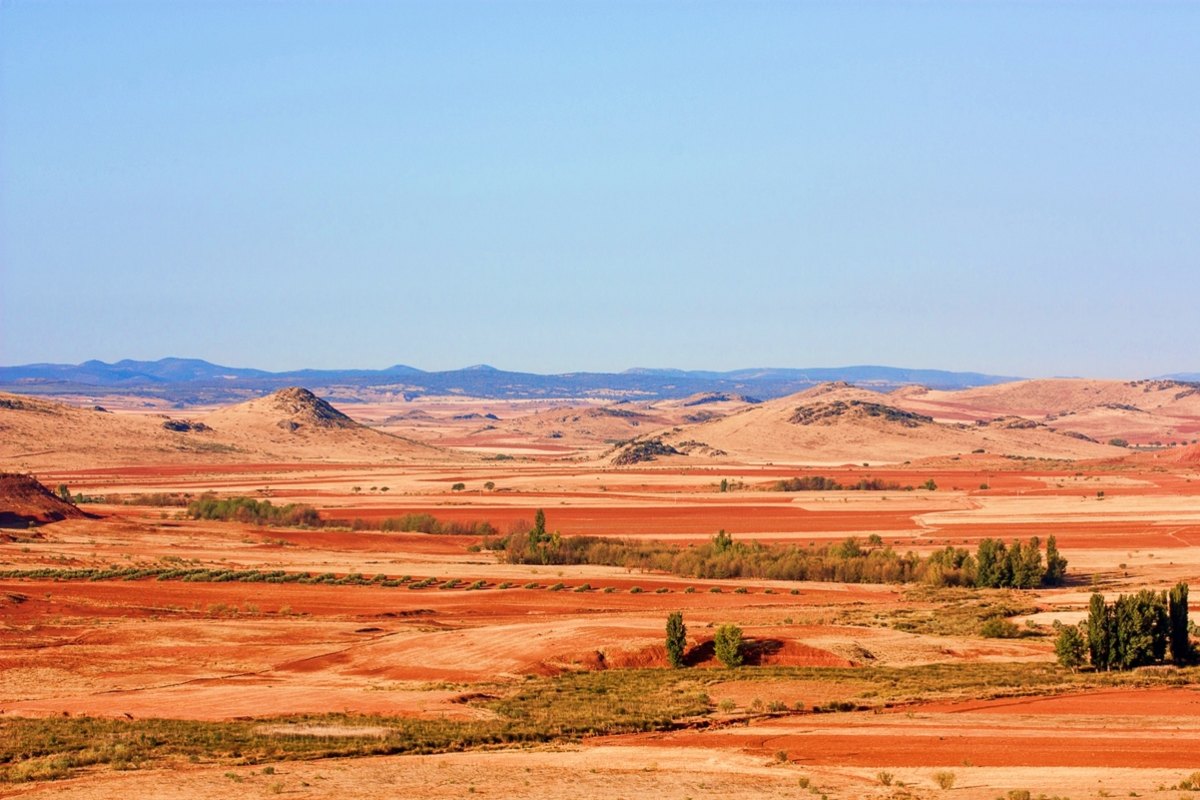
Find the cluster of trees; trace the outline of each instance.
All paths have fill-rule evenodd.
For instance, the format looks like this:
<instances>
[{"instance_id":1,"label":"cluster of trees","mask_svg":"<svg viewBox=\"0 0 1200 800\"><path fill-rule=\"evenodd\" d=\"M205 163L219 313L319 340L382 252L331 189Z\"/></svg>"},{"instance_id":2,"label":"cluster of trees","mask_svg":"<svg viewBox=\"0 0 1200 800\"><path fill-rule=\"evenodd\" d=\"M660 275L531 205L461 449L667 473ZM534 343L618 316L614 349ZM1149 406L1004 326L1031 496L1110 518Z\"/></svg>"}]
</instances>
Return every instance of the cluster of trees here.
<instances>
[{"instance_id":1,"label":"cluster of trees","mask_svg":"<svg viewBox=\"0 0 1200 800\"><path fill-rule=\"evenodd\" d=\"M714 638L714 655L726 667L731 668L740 666L744 660L742 631L738 626L731 624L723 624L717 628ZM666 648L668 664L673 668L683 667L686 648L686 629L682 613L677 611L668 616L666 627Z\"/></svg>"},{"instance_id":2,"label":"cluster of trees","mask_svg":"<svg viewBox=\"0 0 1200 800\"><path fill-rule=\"evenodd\" d=\"M875 478L864 478L852 484L844 485L835 479L822 476L815 475L783 479L775 482L771 487L773 491L789 492L812 491L834 491L849 490L872 491L913 491L914 487L910 485L902 486L896 482L890 482Z\"/></svg>"},{"instance_id":3,"label":"cluster of trees","mask_svg":"<svg viewBox=\"0 0 1200 800\"><path fill-rule=\"evenodd\" d=\"M1143 590L1131 595L1121 595L1112 603L1107 603L1099 592L1092 595L1087 619L1078 626L1061 627L1056 642L1056 654L1060 663L1074 669L1088 662L1096 670L1126 670L1163 661L1169 652L1172 663L1179 665L1191 662L1196 657L1189 635L1188 606L1188 584L1180 583L1168 591L1158 592Z\"/></svg>"},{"instance_id":4,"label":"cluster of trees","mask_svg":"<svg viewBox=\"0 0 1200 800\"><path fill-rule=\"evenodd\" d=\"M246 523L265 525L321 527L322 521L314 507L304 504L288 504L280 506L273 505L270 500L257 500L245 497L218 499L215 495L206 494L188 504L186 514L193 519L236 521Z\"/></svg>"},{"instance_id":5,"label":"cluster of trees","mask_svg":"<svg viewBox=\"0 0 1200 800\"><path fill-rule=\"evenodd\" d=\"M964 550L947 549L931 556L931 560L961 572L962 582L966 585L984 588L1008 588L1025 589L1060 585L1064 582L1067 561L1058 550L1055 537L1051 535L1047 538L1044 564L1039 536L1032 537L1024 545L1019 539L1006 546L1002 540L988 538L981 540L972 559Z\"/></svg>"},{"instance_id":6,"label":"cluster of trees","mask_svg":"<svg viewBox=\"0 0 1200 800\"><path fill-rule=\"evenodd\" d=\"M965 549L948 547L924 559L912 551L901 555L873 534L865 543L854 536L833 545L769 547L757 542L739 542L722 529L707 543L683 548L652 543L593 536L564 537L546 530L544 513L539 510L534 526L527 534L513 534L502 540L486 543L489 548L503 551L507 563L544 565L593 564L663 572L702 579L752 578L770 580L827 581L854 583L892 583L925 582L937 585L952 585L1025 588L1062 582L1067 562L1058 552L1053 536L1048 539L1044 564L1038 537L1006 546L998 540L985 539L974 556Z\"/></svg>"},{"instance_id":7,"label":"cluster of trees","mask_svg":"<svg viewBox=\"0 0 1200 800\"><path fill-rule=\"evenodd\" d=\"M484 547L503 551L507 562L515 564L612 564L616 554L608 553L602 555L589 552L593 547L602 545L607 541L598 537L572 537L565 539L557 532L549 533L546 528L546 518L543 509L537 509L532 527L527 532L515 531L503 539L490 542L485 540ZM620 542L613 542L620 547Z\"/></svg>"}]
</instances>

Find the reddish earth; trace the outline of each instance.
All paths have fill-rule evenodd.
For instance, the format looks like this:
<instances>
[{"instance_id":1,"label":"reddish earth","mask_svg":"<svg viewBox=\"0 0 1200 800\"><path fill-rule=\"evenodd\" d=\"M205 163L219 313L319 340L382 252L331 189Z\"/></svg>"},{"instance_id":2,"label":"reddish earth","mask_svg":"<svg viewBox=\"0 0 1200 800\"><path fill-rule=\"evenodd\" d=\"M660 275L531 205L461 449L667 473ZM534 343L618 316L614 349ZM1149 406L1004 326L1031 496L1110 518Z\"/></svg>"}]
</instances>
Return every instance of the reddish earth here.
<instances>
[{"instance_id":1,"label":"reddish earth","mask_svg":"<svg viewBox=\"0 0 1200 800\"><path fill-rule=\"evenodd\" d=\"M1028 697L979 701L922 704L919 709L924 713L952 713L1018 715L1062 715L1143 717L1186 717L1200 723L1200 688L1130 689L1099 690L1087 693L1065 694L1047 697ZM905 709L893 709L891 713L902 713Z\"/></svg>"},{"instance_id":2,"label":"reddish earth","mask_svg":"<svg viewBox=\"0 0 1200 800\"><path fill-rule=\"evenodd\" d=\"M1194 768L1196 754L1189 748L1163 745L1200 732L1200 690L1179 688L1106 691L1055 697L975 702L922 704L879 714L861 712L825 715L791 715L754 723L747 727L661 735L655 741L665 747L735 748L768 754L783 750L797 764L908 767L926 767L971 765L982 767L1059 767Z\"/></svg>"},{"instance_id":3,"label":"reddish earth","mask_svg":"<svg viewBox=\"0 0 1200 800\"><path fill-rule=\"evenodd\" d=\"M82 519L86 515L72 504L64 501L31 476L11 473L0 473L0 528L10 528L27 529L37 525L69 519Z\"/></svg>"},{"instance_id":4,"label":"reddish earth","mask_svg":"<svg viewBox=\"0 0 1200 800\"><path fill-rule=\"evenodd\" d=\"M729 699L740 714L756 700L806 708L806 712L710 730L589 741L577 757L583 764L594 747L636 764L649 792L703 797L706 791L664 765L669 761L737 776L732 793L795 796L797 775L824 775L830 797L885 797L873 776L880 770L952 769L964 775L955 795L990 800L1018 784L967 780L967 769L1036 767L1048 792L1058 786L1059 768L1195 769L1193 753L1162 741L1200 736L1199 693L1192 688L916 705L880 713L810 713L813 705L870 698L872 668L857 669L862 681L722 679L710 645L715 626L734 621L746 631L750 664L812 667L1047 661L1053 659L1051 637L983 641L972 630L946 635L906 633L887 624L896 611L937 614L939 600L907 595L903 587L694 580L606 567L507 565L487 551L471 552L478 537L368 531L288 529L176 519L179 507L86 506L103 516L43 525L44 541L0 545L0 570L145 564L458 579L457 590L316 585L0 579L0 707L4 714L184 715L206 719L342 710L395 715L470 718L481 710L454 698L483 684L498 692L530 675L572 670L664 667L663 623L668 612L683 610L689 629L688 664L709 678L704 687L714 705ZM884 469L640 468L616 471L587 465L536 462L411 466L371 464L202 464L93 469L40 477L98 494L205 490L315 504L326 518L379 519L422 512L450 522L489 521L501 531L544 508L551 531L687 543L703 541L722 528L743 539L807 543L878 533L899 550L972 545L982 537L1023 538L1052 534L1071 563L1072 586L1032 594L1039 618L1082 614L1093 574L1108 594L1200 575L1200 476L1178 461L1165 473L1143 463L1046 467L965 459L959 467L930 463ZM716 489L722 476L755 487L804 473L851 483L865 476L915 486L933 477L938 491L795 493ZM477 792L510 795L539 753L519 752L511 774L480 766ZM1156 774L1128 787L1141 793L1181 779ZM574 792L577 775L552 785L545 797ZM755 768L786 776L776 789L759 782ZM195 796L221 796L230 780L217 773L222 785ZM904 781L930 782L927 774L905 773Z\"/></svg>"}]
</instances>

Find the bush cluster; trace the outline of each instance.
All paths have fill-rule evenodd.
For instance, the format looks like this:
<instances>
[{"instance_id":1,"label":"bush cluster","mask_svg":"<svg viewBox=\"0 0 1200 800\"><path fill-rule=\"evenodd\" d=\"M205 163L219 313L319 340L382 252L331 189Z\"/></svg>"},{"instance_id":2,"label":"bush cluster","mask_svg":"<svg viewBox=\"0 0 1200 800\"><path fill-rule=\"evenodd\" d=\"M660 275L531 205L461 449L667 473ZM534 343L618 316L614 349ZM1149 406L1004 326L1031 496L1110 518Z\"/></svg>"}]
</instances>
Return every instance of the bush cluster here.
<instances>
[{"instance_id":1,"label":"bush cluster","mask_svg":"<svg viewBox=\"0 0 1200 800\"><path fill-rule=\"evenodd\" d=\"M443 521L427 513L411 513L398 517L387 517L379 523L378 529L385 532L401 531L408 532L420 532L429 534L493 536L497 533L496 529L487 521L469 521L465 522ZM352 525L353 529L360 530L369 525L361 520L356 519Z\"/></svg>"},{"instance_id":2,"label":"bush cluster","mask_svg":"<svg viewBox=\"0 0 1200 800\"><path fill-rule=\"evenodd\" d=\"M770 488L774 491L787 492L814 491L835 491L848 490L871 491L913 491L914 487L910 485L902 486L896 482L891 482L876 478L872 479L864 478L852 484L844 485L835 479L814 475L777 480Z\"/></svg>"},{"instance_id":3,"label":"bush cluster","mask_svg":"<svg viewBox=\"0 0 1200 800\"><path fill-rule=\"evenodd\" d=\"M241 496L221 499L208 492L195 500L186 503L186 515L193 519L233 521L259 525L318 528L326 527L349 528L354 531L373 530L388 532L418 532L431 534L454 535L493 536L498 532L488 521L443 521L427 513L411 513L378 521L337 519L323 520L312 506L304 504L273 505L270 500L258 500ZM174 501L175 495L162 495L164 505ZM153 500L158 496L137 496Z\"/></svg>"},{"instance_id":4,"label":"bush cluster","mask_svg":"<svg viewBox=\"0 0 1200 800\"><path fill-rule=\"evenodd\" d=\"M260 525L318 527L323 523L314 507L303 504L273 505L270 500L257 500L245 497L218 499L214 494L206 494L188 504L186 512L190 518L195 519L235 521Z\"/></svg>"}]
</instances>

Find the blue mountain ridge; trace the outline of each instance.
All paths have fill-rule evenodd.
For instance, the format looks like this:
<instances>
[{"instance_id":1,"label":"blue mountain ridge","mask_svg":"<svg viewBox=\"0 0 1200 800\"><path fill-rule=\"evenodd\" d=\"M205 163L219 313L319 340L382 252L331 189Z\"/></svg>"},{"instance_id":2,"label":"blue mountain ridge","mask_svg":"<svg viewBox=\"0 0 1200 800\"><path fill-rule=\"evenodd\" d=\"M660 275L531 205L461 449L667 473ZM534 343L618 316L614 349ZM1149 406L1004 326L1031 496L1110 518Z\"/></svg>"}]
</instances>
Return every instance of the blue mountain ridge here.
<instances>
[{"instance_id":1,"label":"blue mountain ridge","mask_svg":"<svg viewBox=\"0 0 1200 800\"><path fill-rule=\"evenodd\" d=\"M727 371L633 368L620 373L580 372L547 375L503 370L484 364L449 371L426 371L399 363L384 369L306 369L278 372L213 364L201 359L165 358L155 361L121 360L114 363L92 360L77 364L34 364L0 367L0 389L25 393L82 394L110 391L167 398L181 403L233 401L291 385L302 385L353 401L354 390L376 388L399 392L410 397L453 393L478 397L502 399L610 397L614 400L676 398L705 392L728 392L770 398L791 394L821 383L840 381L880 390L915 384L940 389L954 389L997 384L1018 378L967 372L875 366L852 366L828 368L751 368Z\"/></svg>"}]
</instances>

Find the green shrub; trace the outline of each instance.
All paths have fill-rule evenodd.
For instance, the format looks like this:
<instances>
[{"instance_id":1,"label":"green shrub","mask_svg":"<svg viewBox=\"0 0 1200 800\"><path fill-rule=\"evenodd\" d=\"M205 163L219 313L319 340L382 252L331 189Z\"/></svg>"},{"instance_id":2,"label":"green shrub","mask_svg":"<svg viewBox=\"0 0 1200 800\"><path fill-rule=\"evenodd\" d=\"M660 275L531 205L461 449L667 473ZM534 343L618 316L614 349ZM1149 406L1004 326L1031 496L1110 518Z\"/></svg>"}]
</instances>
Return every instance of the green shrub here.
<instances>
[{"instance_id":1,"label":"green shrub","mask_svg":"<svg viewBox=\"0 0 1200 800\"><path fill-rule=\"evenodd\" d=\"M686 648L686 627L683 621L682 612L677 611L669 614L666 625L666 644L667 660L671 667L676 668L683 666L684 655Z\"/></svg>"},{"instance_id":2,"label":"green shrub","mask_svg":"<svg viewBox=\"0 0 1200 800\"><path fill-rule=\"evenodd\" d=\"M731 624L720 625L715 633L714 642L715 657L727 668L739 667L744 661L742 631L738 626Z\"/></svg>"},{"instance_id":3,"label":"green shrub","mask_svg":"<svg viewBox=\"0 0 1200 800\"><path fill-rule=\"evenodd\" d=\"M1020 631L1017 625L1012 622L1001 617L991 617L983 622L980 628L980 635L985 638L1016 638L1020 635Z\"/></svg>"},{"instance_id":4,"label":"green shrub","mask_svg":"<svg viewBox=\"0 0 1200 800\"><path fill-rule=\"evenodd\" d=\"M1087 642L1076 626L1063 626L1059 631L1055 644L1056 657L1059 664L1074 671L1085 663L1087 652Z\"/></svg>"},{"instance_id":5,"label":"green shrub","mask_svg":"<svg viewBox=\"0 0 1200 800\"><path fill-rule=\"evenodd\" d=\"M953 788L956 778L955 773L948 771L940 771L933 774L933 778L936 784L943 789L948 790Z\"/></svg>"},{"instance_id":6,"label":"green shrub","mask_svg":"<svg viewBox=\"0 0 1200 800\"><path fill-rule=\"evenodd\" d=\"M245 497L219 499L213 494L207 493L187 505L186 514L193 519L232 521L261 525L319 527L322 523L314 507L302 504L273 505L270 500L257 500Z\"/></svg>"}]
</instances>

